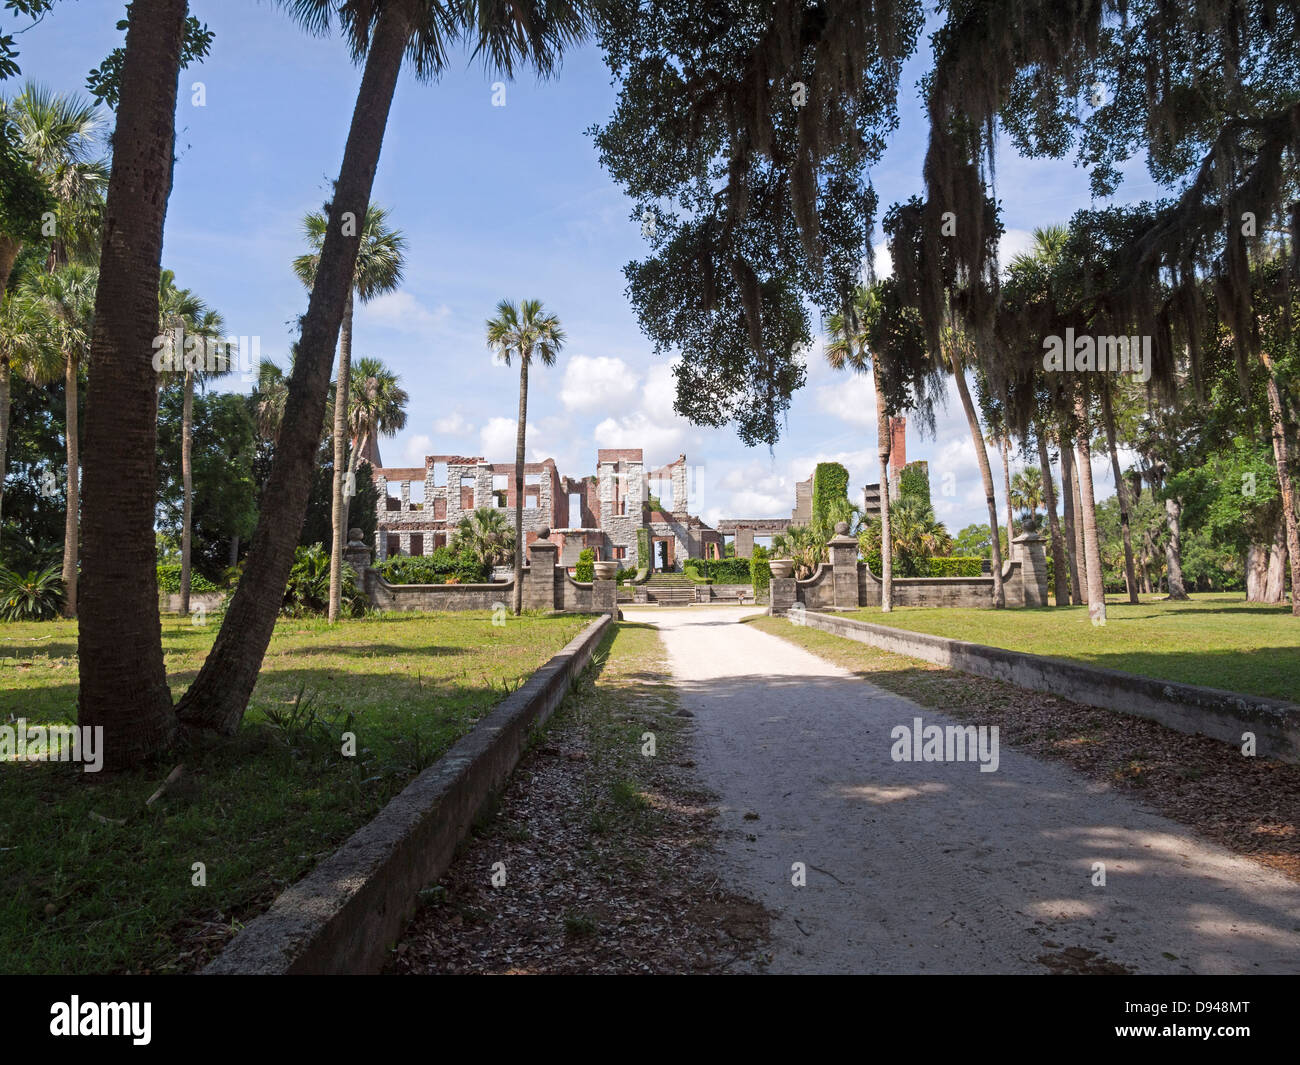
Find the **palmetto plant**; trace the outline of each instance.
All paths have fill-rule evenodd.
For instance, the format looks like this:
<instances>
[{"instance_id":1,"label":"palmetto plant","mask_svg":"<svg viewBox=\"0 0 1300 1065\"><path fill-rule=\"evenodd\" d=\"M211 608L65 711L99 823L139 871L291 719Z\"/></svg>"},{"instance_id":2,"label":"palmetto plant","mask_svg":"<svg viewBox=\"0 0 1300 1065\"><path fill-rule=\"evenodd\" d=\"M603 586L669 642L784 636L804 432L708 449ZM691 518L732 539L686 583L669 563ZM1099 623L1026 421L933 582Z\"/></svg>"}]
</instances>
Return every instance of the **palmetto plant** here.
<instances>
[{"instance_id":1,"label":"palmetto plant","mask_svg":"<svg viewBox=\"0 0 1300 1065\"><path fill-rule=\"evenodd\" d=\"M89 353L98 277L97 270L73 263L49 273L36 274L24 280L23 291L39 321L37 327L50 354L62 362L65 383L66 505L65 538L62 577L65 592L64 609L68 616L75 616L78 563L80 494L79 489L79 442L78 405L80 370Z\"/></svg>"},{"instance_id":2,"label":"palmetto plant","mask_svg":"<svg viewBox=\"0 0 1300 1065\"><path fill-rule=\"evenodd\" d=\"M773 557L791 559L795 565L795 576L799 579L807 579L827 557L826 540L810 526L792 525L783 532L773 537L772 545Z\"/></svg>"},{"instance_id":3,"label":"palmetto plant","mask_svg":"<svg viewBox=\"0 0 1300 1065\"><path fill-rule=\"evenodd\" d=\"M338 369L335 383L332 431L333 441L332 542L331 551L329 621L337 620L340 605L342 556L347 524L348 497L346 493L344 468L347 464L348 406L350 395L354 297L364 303L397 288L403 276L405 236L387 225L388 215L384 208L371 202L360 225L360 243L353 270L353 283L346 295L339 335ZM294 272L309 290L314 284L330 220L324 212L313 212L304 219L304 233L313 250L294 260Z\"/></svg>"},{"instance_id":4,"label":"palmetto plant","mask_svg":"<svg viewBox=\"0 0 1300 1065\"><path fill-rule=\"evenodd\" d=\"M1045 490L1041 470L1031 466L1016 474L1011 482L1010 498L1013 506L1024 513L1032 516L1040 508L1045 507Z\"/></svg>"},{"instance_id":5,"label":"palmetto plant","mask_svg":"<svg viewBox=\"0 0 1300 1065\"><path fill-rule=\"evenodd\" d=\"M905 576L920 576L928 573L927 561L932 557L948 553L952 546L952 538L944 524L937 520L932 507L921 498L906 495L898 500L893 508L894 546L898 559L900 572Z\"/></svg>"},{"instance_id":6,"label":"palmetto plant","mask_svg":"<svg viewBox=\"0 0 1300 1065\"><path fill-rule=\"evenodd\" d=\"M58 616L63 600L63 587L57 566L52 565L43 570L21 573L0 568L0 620L13 622L49 620Z\"/></svg>"},{"instance_id":7,"label":"palmetto plant","mask_svg":"<svg viewBox=\"0 0 1300 1065\"><path fill-rule=\"evenodd\" d=\"M451 549L458 553L467 548L485 568L510 562L514 555L515 531L504 514L495 508L482 507L461 518L451 543Z\"/></svg>"},{"instance_id":8,"label":"palmetto plant","mask_svg":"<svg viewBox=\"0 0 1300 1065\"><path fill-rule=\"evenodd\" d=\"M522 300L518 308L508 300L502 300L497 306L497 315L486 322L488 347L508 366L512 357L517 356L520 364L520 382L514 486L515 490L515 531L513 611L517 616L522 610L523 525L525 442L529 367L533 358L537 357L547 366L553 365L566 338L557 316L545 313L539 300Z\"/></svg>"}]
</instances>

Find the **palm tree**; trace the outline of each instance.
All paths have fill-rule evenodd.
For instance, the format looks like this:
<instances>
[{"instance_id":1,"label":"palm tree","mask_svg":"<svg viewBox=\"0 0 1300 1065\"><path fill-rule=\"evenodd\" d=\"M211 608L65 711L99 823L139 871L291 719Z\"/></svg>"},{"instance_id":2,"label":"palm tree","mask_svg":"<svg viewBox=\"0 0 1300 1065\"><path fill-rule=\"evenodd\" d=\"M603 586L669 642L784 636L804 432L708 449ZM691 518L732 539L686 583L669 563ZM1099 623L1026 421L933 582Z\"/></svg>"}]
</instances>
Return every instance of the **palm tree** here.
<instances>
[{"instance_id":1,"label":"palm tree","mask_svg":"<svg viewBox=\"0 0 1300 1065\"><path fill-rule=\"evenodd\" d=\"M991 544L991 569L993 581L993 598L995 608L1005 608L1005 595L1002 576L1002 560L996 501L991 470L977 412L964 375L973 355L971 342L955 324L944 329L943 344L951 372L960 397L974 445L985 493L989 517Z\"/></svg>"},{"instance_id":2,"label":"palm tree","mask_svg":"<svg viewBox=\"0 0 1300 1065\"><path fill-rule=\"evenodd\" d=\"M881 357L873 357L869 344L869 332L881 317L880 285L869 287L859 285L848 313L832 315L827 326L832 338L825 351L827 362L835 370L849 368L858 373L865 373L870 363L876 399L877 431L877 447L880 470L880 513L882 576L881 611L892 611L892 535L890 515L889 462L892 446L892 438L887 397L882 378Z\"/></svg>"},{"instance_id":3,"label":"palm tree","mask_svg":"<svg viewBox=\"0 0 1300 1065\"><path fill-rule=\"evenodd\" d=\"M41 319L31 298L23 294L16 294L0 304L0 517L2 517L4 482L7 471L7 442L11 410L11 376L15 373L35 384L44 384L56 379L63 368L44 342Z\"/></svg>"},{"instance_id":4,"label":"palm tree","mask_svg":"<svg viewBox=\"0 0 1300 1065\"><path fill-rule=\"evenodd\" d=\"M80 684L79 725L104 727L106 769L112 770L131 765L169 745L177 726L166 681L158 611L154 535L156 496L156 382L152 364L144 357L158 331L158 290L164 221L171 188L177 89L187 8L187 0L133 0L129 14L113 145L114 163L103 213L113 224L104 228L87 399L84 535L85 579L78 632Z\"/></svg>"},{"instance_id":5,"label":"palm tree","mask_svg":"<svg viewBox=\"0 0 1300 1065\"><path fill-rule=\"evenodd\" d=\"M360 234L342 225L329 226L299 340L299 356L290 382L284 421L244 573L204 665L178 705L179 718L187 724L231 735L242 720L274 628L310 489L318 428L325 410L330 368L360 244ZM489 67L508 76L526 64L545 77L557 70L565 48L586 38L596 5L592 0L504 0L497 4L339 4L334 0L284 0L301 22L316 31L328 30L337 15L347 35L355 58L366 57L344 155L332 197L334 217L361 217L368 205L396 83L404 58L409 55L420 78L436 77L448 63L447 44L464 38Z\"/></svg>"},{"instance_id":6,"label":"palm tree","mask_svg":"<svg viewBox=\"0 0 1300 1065\"><path fill-rule=\"evenodd\" d=\"M1113 384L1105 380L1101 385L1101 406L1108 452L1111 463L1117 498L1120 507L1121 533L1124 555L1125 579L1129 602L1136 605L1139 601L1130 524L1130 503L1126 481L1121 470L1117 446L1114 404L1111 391Z\"/></svg>"},{"instance_id":7,"label":"palm tree","mask_svg":"<svg viewBox=\"0 0 1300 1065\"><path fill-rule=\"evenodd\" d=\"M108 178L107 167L99 157L100 139L106 125L97 107L79 95L55 93L30 81L12 101L0 104L17 135L20 148L53 196L57 215L47 267L50 271L68 262L74 252L87 255L93 251ZM0 295L4 292L10 272L24 243L14 234L0 233Z\"/></svg>"},{"instance_id":8,"label":"palm tree","mask_svg":"<svg viewBox=\"0 0 1300 1065\"><path fill-rule=\"evenodd\" d=\"M470 515L462 516L450 546L453 551L457 552L469 548L483 568L506 563L514 557L516 536L505 515L493 507L480 507Z\"/></svg>"},{"instance_id":9,"label":"palm tree","mask_svg":"<svg viewBox=\"0 0 1300 1065\"><path fill-rule=\"evenodd\" d=\"M486 322L487 344L507 367L512 355L517 355L520 363L520 384L515 467L515 533L513 611L517 616L522 610L523 522L525 443L528 379L529 366L535 354L547 366L552 366L565 341L565 335L556 316L545 314L539 300L522 300L518 308L508 300L502 300L497 307L497 315Z\"/></svg>"},{"instance_id":10,"label":"palm tree","mask_svg":"<svg viewBox=\"0 0 1300 1065\"><path fill-rule=\"evenodd\" d=\"M1082 538L1088 591L1087 598L1090 618L1094 625L1104 625L1106 620L1106 607L1104 593L1104 576L1102 571L1092 476L1088 421L1088 402L1084 389L1080 388L1076 398L1075 412L1079 425L1076 437L1076 469L1081 507Z\"/></svg>"},{"instance_id":11,"label":"palm tree","mask_svg":"<svg viewBox=\"0 0 1300 1065\"><path fill-rule=\"evenodd\" d=\"M795 563L795 576L799 579L808 579L825 559L827 554L827 543L826 538L818 534L811 526L791 525L783 532L773 537L772 548L774 558L788 558Z\"/></svg>"},{"instance_id":12,"label":"palm tree","mask_svg":"<svg viewBox=\"0 0 1300 1065\"><path fill-rule=\"evenodd\" d=\"M1013 506L1032 517L1040 507L1045 506L1045 488L1041 469L1034 467L1027 467L1012 478L1009 488L1009 498Z\"/></svg>"},{"instance_id":13,"label":"palm tree","mask_svg":"<svg viewBox=\"0 0 1300 1065\"><path fill-rule=\"evenodd\" d=\"M351 379L351 396L348 411L348 434L352 441L347 467L348 482L353 484L361 456L368 450L370 443L382 436L393 436L405 427L407 420L405 409L409 396L400 385L400 379L377 358L363 357L357 361ZM350 515L350 496L344 498L343 520L346 526Z\"/></svg>"},{"instance_id":14,"label":"palm tree","mask_svg":"<svg viewBox=\"0 0 1300 1065\"><path fill-rule=\"evenodd\" d=\"M255 426L259 437L266 443L275 444L283 420L287 394L287 383L283 372L271 359L263 358L259 364L257 378L250 398Z\"/></svg>"},{"instance_id":15,"label":"palm tree","mask_svg":"<svg viewBox=\"0 0 1300 1065\"><path fill-rule=\"evenodd\" d=\"M403 277L405 237L399 231L387 227L387 210L371 202L361 224L360 244L354 266L353 285L347 292L339 336L339 348L333 419L333 451L332 533L328 619L331 624L337 621L341 606L343 548L346 541L347 507L344 467L347 462L347 421L350 381L354 297L364 303L397 288ZM329 223L324 213L313 212L304 219L304 232L313 251L294 260L294 272L310 291L314 283Z\"/></svg>"},{"instance_id":16,"label":"palm tree","mask_svg":"<svg viewBox=\"0 0 1300 1065\"><path fill-rule=\"evenodd\" d=\"M932 506L923 499L915 496L908 496L898 499L893 510L894 534L894 547L899 557L900 567L905 576L928 576L928 566L922 571L922 563L937 555L943 555L951 551L953 539L943 523L937 520Z\"/></svg>"},{"instance_id":17,"label":"palm tree","mask_svg":"<svg viewBox=\"0 0 1300 1065\"><path fill-rule=\"evenodd\" d=\"M51 273L33 275L24 282L24 293L40 320L40 328L52 354L56 354L63 364L65 388L65 439L67 467L65 537L62 572L65 595L64 612L67 617L76 617L80 504L79 481L79 439L78 408L80 369L89 354L97 284L97 271L79 264L69 264Z\"/></svg>"},{"instance_id":18,"label":"palm tree","mask_svg":"<svg viewBox=\"0 0 1300 1065\"><path fill-rule=\"evenodd\" d=\"M1004 490L1008 538L1014 534L1014 513L1012 499L1012 482L1009 467L1009 433L1002 429L996 429L985 436L987 443L996 447L1000 455L1004 474Z\"/></svg>"}]
</instances>

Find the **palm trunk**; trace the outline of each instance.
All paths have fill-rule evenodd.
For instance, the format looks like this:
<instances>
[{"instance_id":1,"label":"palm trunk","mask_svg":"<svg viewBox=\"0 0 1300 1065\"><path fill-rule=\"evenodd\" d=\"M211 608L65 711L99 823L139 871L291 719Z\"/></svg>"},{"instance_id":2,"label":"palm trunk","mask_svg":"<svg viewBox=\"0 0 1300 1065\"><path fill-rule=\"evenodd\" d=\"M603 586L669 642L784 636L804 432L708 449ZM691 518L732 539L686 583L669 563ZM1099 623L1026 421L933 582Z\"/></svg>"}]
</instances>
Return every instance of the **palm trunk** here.
<instances>
[{"instance_id":1,"label":"palm trunk","mask_svg":"<svg viewBox=\"0 0 1300 1065\"><path fill-rule=\"evenodd\" d=\"M1261 350L1260 357L1267 372L1267 389L1272 438L1286 533L1286 540L1290 563L1292 616L1300 617L1300 526L1297 519L1297 504L1294 483L1291 474L1290 457L1280 392L1270 354Z\"/></svg>"},{"instance_id":2,"label":"palm trunk","mask_svg":"<svg viewBox=\"0 0 1300 1065\"><path fill-rule=\"evenodd\" d=\"M1048 515L1055 590L1055 602L1056 606L1069 605L1069 591L1068 568L1063 547L1051 466L1046 443L1040 426L1037 433L1040 467L1044 488L1044 499Z\"/></svg>"},{"instance_id":3,"label":"palm trunk","mask_svg":"<svg viewBox=\"0 0 1300 1065\"><path fill-rule=\"evenodd\" d=\"M1286 573L1288 554L1285 538L1285 524L1283 520L1278 519L1272 543L1268 550L1268 558L1264 594L1266 602L1278 604L1285 601Z\"/></svg>"},{"instance_id":4,"label":"palm trunk","mask_svg":"<svg viewBox=\"0 0 1300 1065\"><path fill-rule=\"evenodd\" d=\"M350 393L350 362L352 341L353 289L349 287L340 332L338 369L335 400L333 433L332 540L330 566L328 621L332 624L338 620L341 607L341 573L346 533L346 504L344 495L348 404Z\"/></svg>"},{"instance_id":5,"label":"palm trunk","mask_svg":"<svg viewBox=\"0 0 1300 1065\"><path fill-rule=\"evenodd\" d=\"M348 293L352 286L361 233L333 223L327 231L299 343L275 454L246 563L245 576L238 585L213 646L199 674L178 705L180 719L187 724L233 735L241 722L275 626L306 507L326 405L330 373ZM368 206L395 87L411 28L404 5L384 4L375 26L340 171L333 195L331 215L336 220L349 211L360 221Z\"/></svg>"},{"instance_id":6,"label":"palm trunk","mask_svg":"<svg viewBox=\"0 0 1300 1065\"><path fill-rule=\"evenodd\" d=\"M360 453L367 441L366 436L351 442L347 465L347 472L355 486L355 477L359 464ZM350 522L350 510L351 496L344 495L343 504L343 527L346 535Z\"/></svg>"},{"instance_id":7,"label":"palm trunk","mask_svg":"<svg viewBox=\"0 0 1300 1065\"><path fill-rule=\"evenodd\" d=\"M1075 604L1087 604L1087 571L1082 528L1082 511L1073 440L1062 441L1063 469L1068 455L1068 494L1067 521L1071 542L1070 546L1072 588Z\"/></svg>"},{"instance_id":8,"label":"palm trunk","mask_svg":"<svg viewBox=\"0 0 1300 1065\"><path fill-rule=\"evenodd\" d=\"M79 361L70 356L65 363L66 458L67 466L66 490L65 539L62 568L62 577L65 597L64 616L75 619L77 613L77 594L80 496L79 487L79 428L78 423Z\"/></svg>"},{"instance_id":9,"label":"palm trunk","mask_svg":"<svg viewBox=\"0 0 1300 1065\"><path fill-rule=\"evenodd\" d=\"M127 34L104 222L87 395L84 552L86 579L82 588L78 637L80 681L79 725L104 727L105 769L129 767L169 745L176 728L165 674L158 607L154 528L156 497L156 374L146 357L159 324L158 290L164 221L171 186L177 85L187 0L134 0Z\"/></svg>"},{"instance_id":10,"label":"palm trunk","mask_svg":"<svg viewBox=\"0 0 1300 1065\"><path fill-rule=\"evenodd\" d=\"M889 415L877 360L873 358L872 363L877 409L878 439L878 452L880 467L881 564L881 612L892 612L892 533L890 517L890 505L889 462L892 449L892 436Z\"/></svg>"},{"instance_id":11,"label":"palm trunk","mask_svg":"<svg viewBox=\"0 0 1300 1065\"><path fill-rule=\"evenodd\" d=\"M955 381L973 440L987 501L991 534L991 566L993 581L993 598L995 608L1003 608L1005 604L997 508L991 469L987 455L984 438L961 366L954 354L951 359Z\"/></svg>"},{"instance_id":12,"label":"palm trunk","mask_svg":"<svg viewBox=\"0 0 1300 1065\"><path fill-rule=\"evenodd\" d=\"M11 371L9 358L0 356L0 529L3 529L3 506L4 484L7 473L7 441L11 415Z\"/></svg>"},{"instance_id":13,"label":"palm trunk","mask_svg":"<svg viewBox=\"0 0 1300 1065\"><path fill-rule=\"evenodd\" d=\"M1188 599L1183 580L1181 568L1181 502L1176 498L1171 496L1165 499L1166 519L1168 534L1166 545L1166 555L1168 596L1169 600L1184 600Z\"/></svg>"},{"instance_id":14,"label":"palm trunk","mask_svg":"<svg viewBox=\"0 0 1300 1065\"><path fill-rule=\"evenodd\" d=\"M1080 425L1076 446L1077 451L1076 474L1079 483L1080 511L1087 585L1087 599L1090 618L1094 625L1104 625L1106 620L1106 606L1095 510L1095 501L1085 400L1081 398L1075 403Z\"/></svg>"},{"instance_id":15,"label":"palm trunk","mask_svg":"<svg viewBox=\"0 0 1300 1065\"><path fill-rule=\"evenodd\" d=\"M515 471L515 524L514 581L512 596L512 607L514 615L520 615L522 607L522 589L524 538L523 519L525 446L529 353L520 352L520 382Z\"/></svg>"},{"instance_id":16,"label":"palm trunk","mask_svg":"<svg viewBox=\"0 0 1300 1065\"><path fill-rule=\"evenodd\" d=\"M1075 497L1073 443L1063 435L1060 442L1061 448L1061 507L1066 545L1066 560L1070 578L1070 601L1075 607L1084 601L1079 579L1079 528L1075 521L1074 501Z\"/></svg>"},{"instance_id":17,"label":"palm trunk","mask_svg":"<svg viewBox=\"0 0 1300 1065\"><path fill-rule=\"evenodd\" d=\"M186 369L183 382L184 392L183 398L181 454L183 500L180 590L180 613L188 616L190 609L192 552L192 420L194 383L193 372Z\"/></svg>"},{"instance_id":18,"label":"palm trunk","mask_svg":"<svg viewBox=\"0 0 1300 1065\"><path fill-rule=\"evenodd\" d=\"M1117 498L1120 508L1121 528L1124 553L1126 587L1130 604L1137 604L1139 600L1131 536L1127 483L1122 475L1117 449L1113 410L1109 389L1104 387L1102 394L1102 409L1108 449L1115 481Z\"/></svg>"},{"instance_id":19,"label":"palm trunk","mask_svg":"<svg viewBox=\"0 0 1300 1065\"><path fill-rule=\"evenodd\" d=\"M1014 512L1011 497L1011 480L1009 470L1009 443L1006 434L999 437L1000 451L1004 474L1004 487L1007 525L1006 525L1009 543L1014 534Z\"/></svg>"}]
</instances>

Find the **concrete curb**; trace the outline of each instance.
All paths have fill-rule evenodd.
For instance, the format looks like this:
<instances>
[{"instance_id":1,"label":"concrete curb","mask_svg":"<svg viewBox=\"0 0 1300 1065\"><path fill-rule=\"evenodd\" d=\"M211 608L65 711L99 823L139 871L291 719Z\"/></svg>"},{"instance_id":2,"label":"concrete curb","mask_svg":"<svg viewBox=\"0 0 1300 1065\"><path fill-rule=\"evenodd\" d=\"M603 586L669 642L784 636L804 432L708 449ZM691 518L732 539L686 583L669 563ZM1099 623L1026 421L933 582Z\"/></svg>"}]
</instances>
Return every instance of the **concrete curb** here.
<instances>
[{"instance_id":1,"label":"concrete curb","mask_svg":"<svg viewBox=\"0 0 1300 1065\"><path fill-rule=\"evenodd\" d=\"M546 721L588 663L612 619L607 615L594 620L435 763L421 773L339 849L277 898L268 911L254 920L203 970L204 974L317 974L378 972L385 963L390 948L415 913L417 893L442 875L485 800L502 786L520 759L532 730Z\"/></svg>"},{"instance_id":2,"label":"concrete curb","mask_svg":"<svg viewBox=\"0 0 1300 1065\"><path fill-rule=\"evenodd\" d=\"M1292 763L1300 762L1300 706L1272 699L1136 675L1070 661L1003 649L805 610L804 625L896 653L1095 706L1149 718L1181 732L1202 734L1240 747L1244 732L1255 733L1257 755Z\"/></svg>"}]
</instances>

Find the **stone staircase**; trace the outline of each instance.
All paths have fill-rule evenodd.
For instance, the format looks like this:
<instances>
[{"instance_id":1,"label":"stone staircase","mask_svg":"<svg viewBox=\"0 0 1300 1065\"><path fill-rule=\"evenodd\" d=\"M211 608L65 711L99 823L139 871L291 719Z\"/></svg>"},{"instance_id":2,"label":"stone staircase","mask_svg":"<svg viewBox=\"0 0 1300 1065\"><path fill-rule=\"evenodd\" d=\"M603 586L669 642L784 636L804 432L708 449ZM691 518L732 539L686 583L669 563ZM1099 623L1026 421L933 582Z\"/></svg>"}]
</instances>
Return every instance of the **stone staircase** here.
<instances>
[{"instance_id":1,"label":"stone staircase","mask_svg":"<svg viewBox=\"0 0 1300 1065\"><path fill-rule=\"evenodd\" d=\"M650 576L645 585L648 602L671 606L688 605L696 602L696 583L684 574L656 572Z\"/></svg>"}]
</instances>

